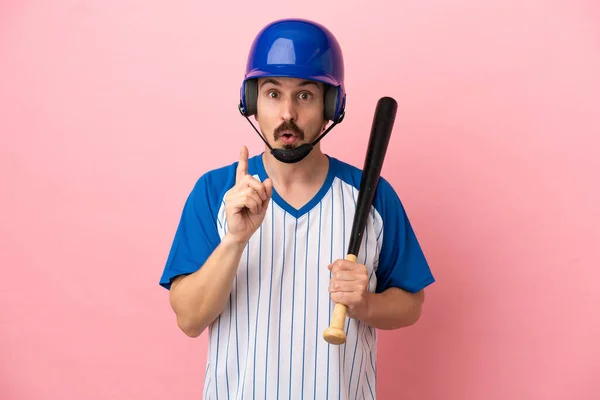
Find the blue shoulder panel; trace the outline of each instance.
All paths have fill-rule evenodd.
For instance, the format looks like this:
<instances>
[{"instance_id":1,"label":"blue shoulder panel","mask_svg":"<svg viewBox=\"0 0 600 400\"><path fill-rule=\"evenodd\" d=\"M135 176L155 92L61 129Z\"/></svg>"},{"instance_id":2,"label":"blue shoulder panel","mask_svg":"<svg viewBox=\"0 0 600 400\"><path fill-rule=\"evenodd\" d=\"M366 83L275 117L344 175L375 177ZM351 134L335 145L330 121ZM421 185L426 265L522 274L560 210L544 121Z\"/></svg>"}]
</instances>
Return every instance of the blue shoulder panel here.
<instances>
[{"instance_id":1,"label":"blue shoulder panel","mask_svg":"<svg viewBox=\"0 0 600 400\"><path fill-rule=\"evenodd\" d=\"M190 274L198 270L206 261L220 242L220 237L217 226L223 221L218 221L218 213L226 192L235 184L236 163L207 172L198 179L185 203L166 263L163 273L160 279L160 285L167 289L170 289L172 281L177 275Z\"/></svg>"},{"instance_id":2,"label":"blue shoulder panel","mask_svg":"<svg viewBox=\"0 0 600 400\"><path fill-rule=\"evenodd\" d=\"M380 252L377 273L378 280L376 292L382 292L391 287L397 287L412 293L418 292L435 281L429 266L403 205L394 189L386 179L381 177L377 187L373 205L383 219L383 237Z\"/></svg>"}]
</instances>

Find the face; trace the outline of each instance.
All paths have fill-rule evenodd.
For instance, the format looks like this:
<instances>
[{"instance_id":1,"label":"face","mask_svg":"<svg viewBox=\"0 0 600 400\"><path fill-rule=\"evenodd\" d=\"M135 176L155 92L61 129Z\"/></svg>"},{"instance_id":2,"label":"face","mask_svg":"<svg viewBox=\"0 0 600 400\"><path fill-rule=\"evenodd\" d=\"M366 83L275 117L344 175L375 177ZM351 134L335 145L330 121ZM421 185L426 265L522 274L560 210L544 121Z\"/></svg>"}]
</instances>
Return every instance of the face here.
<instances>
[{"instance_id":1,"label":"face","mask_svg":"<svg viewBox=\"0 0 600 400\"><path fill-rule=\"evenodd\" d=\"M256 119L267 141L275 148L285 148L290 149L295 148L304 143L310 143L324 130L327 122L324 118L324 87L322 83L294 78L278 78L260 78L258 82L257 115Z\"/></svg>"}]
</instances>

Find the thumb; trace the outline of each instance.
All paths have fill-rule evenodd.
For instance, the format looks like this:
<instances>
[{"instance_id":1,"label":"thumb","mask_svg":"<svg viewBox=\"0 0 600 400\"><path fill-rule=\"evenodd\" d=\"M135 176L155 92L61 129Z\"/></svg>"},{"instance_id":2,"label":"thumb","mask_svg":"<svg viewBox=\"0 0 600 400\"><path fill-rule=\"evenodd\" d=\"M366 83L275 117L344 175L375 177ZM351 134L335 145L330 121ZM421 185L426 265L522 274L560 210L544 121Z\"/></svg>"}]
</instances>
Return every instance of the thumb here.
<instances>
[{"instance_id":1,"label":"thumb","mask_svg":"<svg viewBox=\"0 0 600 400\"><path fill-rule=\"evenodd\" d=\"M266 198L265 202L268 202L272 195L273 185L272 180L269 178L267 178L263 183L265 187L267 196L267 200Z\"/></svg>"}]
</instances>

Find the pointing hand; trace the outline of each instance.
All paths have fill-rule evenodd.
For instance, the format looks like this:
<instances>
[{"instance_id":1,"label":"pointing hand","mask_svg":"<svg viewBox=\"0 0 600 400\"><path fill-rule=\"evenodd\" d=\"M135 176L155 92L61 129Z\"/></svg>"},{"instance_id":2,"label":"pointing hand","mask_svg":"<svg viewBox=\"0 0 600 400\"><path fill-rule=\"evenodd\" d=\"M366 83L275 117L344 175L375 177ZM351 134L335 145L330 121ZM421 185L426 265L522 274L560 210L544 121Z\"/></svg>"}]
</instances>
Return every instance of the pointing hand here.
<instances>
[{"instance_id":1,"label":"pointing hand","mask_svg":"<svg viewBox=\"0 0 600 400\"><path fill-rule=\"evenodd\" d=\"M227 228L228 226L227 234L235 240L243 243L247 242L263 221L267 210L272 193L272 181L268 177L263 183L252 176L248 174L248 149L244 145L240 152L240 159L237 168L235 185L226 193L224 201L226 206Z\"/></svg>"}]
</instances>

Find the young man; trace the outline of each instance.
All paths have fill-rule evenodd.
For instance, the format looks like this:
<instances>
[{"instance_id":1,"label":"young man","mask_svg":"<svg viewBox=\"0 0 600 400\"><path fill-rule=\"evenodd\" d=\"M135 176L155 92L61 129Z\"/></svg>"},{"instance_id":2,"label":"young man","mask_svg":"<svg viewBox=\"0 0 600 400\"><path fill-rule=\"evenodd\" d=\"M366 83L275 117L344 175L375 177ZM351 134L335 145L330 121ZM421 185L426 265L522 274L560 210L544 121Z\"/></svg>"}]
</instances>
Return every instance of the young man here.
<instances>
[{"instance_id":1,"label":"young man","mask_svg":"<svg viewBox=\"0 0 600 400\"><path fill-rule=\"evenodd\" d=\"M187 199L160 284L170 290L170 301L181 330L191 337L197 337L208 328L209 350L204 385L204 399L328 399L376 398L376 329L395 329L413 324L420 318L425 286L435 282L400 200L386 179L380 178L356 263L344 260L354 215L361 174L361 170L323 153L319 143L329 120L339 124L343 118L345 101L343 57L334 35L321 25L305 20L280 20L266 26L253 42L242 87L239 109L246 118L256 117L267 152L249 158L246 146L242 146L238 162L202 174ZM329 345L322 336L330 322L335 302L348 306L345 344Z\"/></svg>"}]
</instances>

